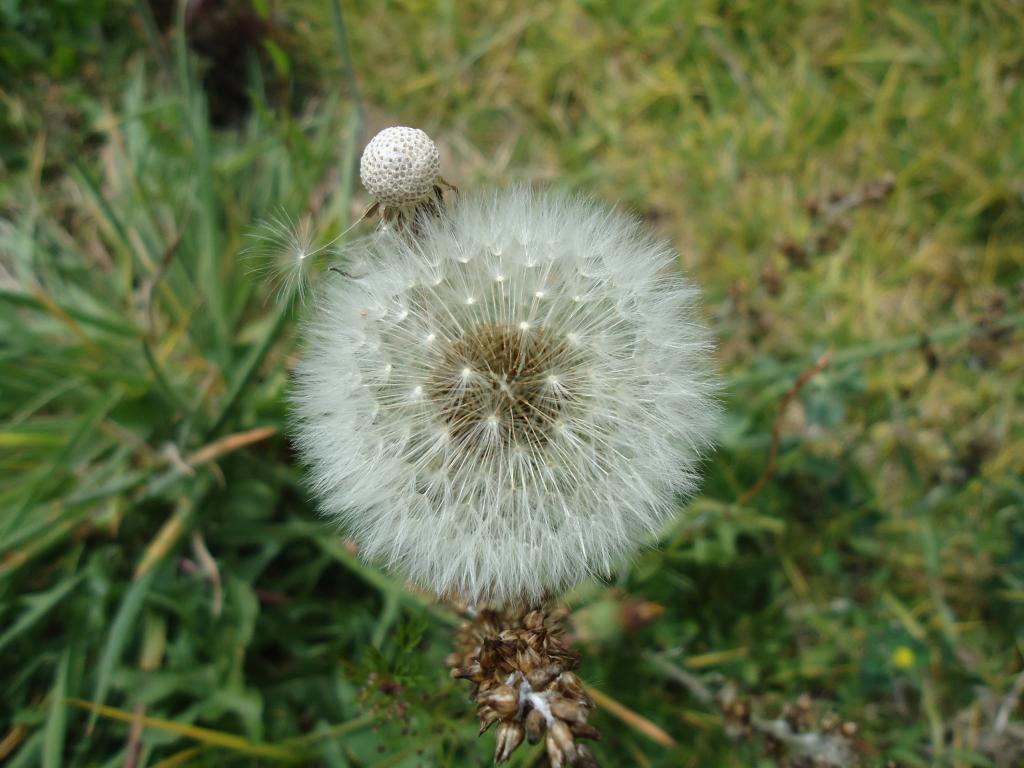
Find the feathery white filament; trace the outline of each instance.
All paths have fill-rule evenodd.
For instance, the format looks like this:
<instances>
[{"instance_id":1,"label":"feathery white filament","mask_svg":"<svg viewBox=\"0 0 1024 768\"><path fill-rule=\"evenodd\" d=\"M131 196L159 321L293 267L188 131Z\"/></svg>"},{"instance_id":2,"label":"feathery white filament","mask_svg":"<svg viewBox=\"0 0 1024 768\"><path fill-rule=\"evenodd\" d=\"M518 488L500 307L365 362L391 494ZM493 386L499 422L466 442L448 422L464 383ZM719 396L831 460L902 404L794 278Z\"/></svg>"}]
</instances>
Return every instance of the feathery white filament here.
<instances>
[{"instance_id":1,"label":"feathery white filament","mask_svg":"<svg viewBox=\"0 0 1024 768\"><path fill-rule=\"evenodd\" d=\"M320 265L318 264L341 235L328 241L319 240L311 217L303 216L296 222L284 209L264 221L248 235L252 242L243 252L243 256L251 265L251 272L268 274L279 297L288 299L295 295L300 301L304 300Z\"/></svg>"},{"instance_id":2,"label":"feathery white filament","mask_svg":"<svg viewBox=\"0 0 1024 768\"><path fill-rule=\"evenodd\" d=\"M324 293L317 318L307 330L307 349L296 375L294 398L298 443L325 513L341 521L369 559L379 559L434 592L496 603L537 599L595 574L606 575L675 512L677 496L692 493L696 484L695 462L709 443L717 413L707 334L696 318L697 290L672 271L675 254L667 245L652 240L634 220L584 200L521 189L459 199L445 218L427 220L415 242L382 231L362 244L362 279L333 281Z\"/></svg>"}]
</instances>

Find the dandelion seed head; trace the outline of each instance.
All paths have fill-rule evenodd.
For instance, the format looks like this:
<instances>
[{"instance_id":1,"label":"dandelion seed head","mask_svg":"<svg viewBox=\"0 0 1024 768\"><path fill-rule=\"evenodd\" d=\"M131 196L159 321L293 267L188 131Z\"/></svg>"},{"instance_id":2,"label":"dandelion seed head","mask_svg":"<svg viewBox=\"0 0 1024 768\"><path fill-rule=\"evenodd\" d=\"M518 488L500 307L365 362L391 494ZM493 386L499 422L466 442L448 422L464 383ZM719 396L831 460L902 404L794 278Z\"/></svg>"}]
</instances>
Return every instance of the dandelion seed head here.
<instances>
[{"instance_id":1,"label":"dandelion seed head","mask_svg":"<svg viewBox=\"0 0 1024 768\"><path fill-rule=\"evenodd\" d=\"M440 174L440 159L437 146L424 131L416 128L397 126L384 129L376 134L366 147L360 159L360 177L364 186L373 199L382 205L399 207L412 206L428 200L432 196Z\"/></svg>"},{"instance_id":2,"label":"dandelion seed head","mask_svg":"<svg viewBox=\"0 0 1024 768\"><path fill-rule=\"evenodd\" d=\"M374 265L361 280L329 282L306 332L306 348L296 374L293 397L297 441L324 513L344 526L367 558L379 561L438 594L491 603L538 600L590 576L606 576L676 513L679 498L695 491L699 458L709 446L717 414L708 335L696 318L698 291L672 269L676 255L630 218L584 200L522 189L459 198L446 216L426 221L415 241L380 231L360 245L364 262Z\"/></svg>"}]
</instances>

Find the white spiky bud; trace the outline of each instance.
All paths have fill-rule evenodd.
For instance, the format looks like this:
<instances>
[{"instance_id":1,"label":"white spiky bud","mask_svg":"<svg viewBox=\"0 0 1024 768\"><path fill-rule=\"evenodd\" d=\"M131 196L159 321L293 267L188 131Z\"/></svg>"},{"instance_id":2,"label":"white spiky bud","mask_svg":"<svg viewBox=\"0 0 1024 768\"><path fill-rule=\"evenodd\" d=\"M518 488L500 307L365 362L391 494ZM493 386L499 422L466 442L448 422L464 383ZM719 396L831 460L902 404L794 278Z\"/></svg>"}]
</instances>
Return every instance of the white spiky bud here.
<instances>
[{"instance_id":1,"label":"white spiky bud","mask_svg":"<svg viewBox=\"0 0 1024 768\"><path fill-rule=\"evenodd\" d=\"M519 189L459 199L445 217L430 217L414 239L380 231L362 244L360 279L331 281L306 335L306 349L296 373L294 400L298 444L325 513L343 524L365 554L440 594L493 603L539 599L592 575L606 575L677 511L678 498L695 490L697 459L708 445L717 412L709 366L709 340L696 315L698 290L674 271L675 253L628 217L582 199Z\"/></svg>"},{"instance_id":2,"label":"white spiky bud","mask_svg":"<svg viewBox=\"0 0 1024 768\"><path fill-rule=\"evenodd\" d=\"M437 146L423 130L409 127L397 126L387 128L377 133L365 148L360 160L360 177L364 186L375 202L385 206L403 207L416 205L430 200L439 181L440 169L440 160Z\"/></svg>"}]
</instances>

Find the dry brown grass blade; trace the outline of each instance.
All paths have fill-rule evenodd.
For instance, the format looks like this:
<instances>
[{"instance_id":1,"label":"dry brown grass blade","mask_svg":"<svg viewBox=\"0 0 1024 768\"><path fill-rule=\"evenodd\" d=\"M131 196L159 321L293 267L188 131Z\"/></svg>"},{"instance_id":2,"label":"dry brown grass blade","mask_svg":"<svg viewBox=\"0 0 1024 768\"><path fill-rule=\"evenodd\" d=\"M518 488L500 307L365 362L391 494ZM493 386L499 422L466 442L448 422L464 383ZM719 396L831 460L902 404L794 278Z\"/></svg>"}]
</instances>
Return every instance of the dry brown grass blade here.
<instances>
[{"instance_id":1,"label":"dry brown grass blade","mask_svg":"<svg viewBox=\"0 0 1024 768\"><path fill-rule=\"evenodd\" d=\"M167 519L154 538L147 547L135 570L134 579L136 582L163 559L180 538L186 527L186 522L192 510L192 502L188 499L181 499L174 513Z\"/></svg>"},{"instance_id":2,"label":"dry brown grass blade","mask_svg":"<svg viewBox=\"0 0 1024 768\"><path fill-rule=\"evenodd\" d=\"M190 747L175 753L167 758L153 764L151 768L171 768L175 766L193 764L193 761L201 755L203 751L203 747Z\"/></svg>"},{"instance_id":3,"label":"dry brown grass blade","mask_svg":"<svg viewBox=\"0 0 1024 768\"><path fill-rule=\"evenodd\" d=\"M213 461L222 456L266 439L270 437L278 431L275 427L263 427L227 436L211 443L188 456L185 463L191 466L196 466Z\"/></svg>"},{"instance_id":4,"label":"dry brown grass blade","mask_svg":"<svg viewBox=\"0 0 1024 768\"><path fill-rule=\"evenodd\" d=\"M296 762L305 756L303 753L270 743L253 742L243 737L230 733L160 718L145 716L139 717L134 713L76 698L68 698L66 703L87 711L96 713L102 717L123 722L131 725L139 720L144 728L175 734L180 737L197 741L207 746L229 750L242 755L270 760Z\"/></svg>"},{"instance_id":5,"label":"dry brown grass blade","mask_svg":"<svg viewBox=\"0 0 1024 768\"><path fill-rule=\"evenodd\" d=\"M0 741L0 760L6 759L15 752L28 734L29 730L25 725L18 725L11 728L9 732Z\"/></svg>"},{"instance_id":6,"label":"dry brown grass blade","mask_svg":"<svg viewBox=\"0 0 1024 768\"><path fill-rule=\"evenodd\" d=\"M675 747L677 743L672 736L646 718L607 695L591 686L585 686L587 694L601 708L648 738L662 746L669 748Z\"/></svg>"}]
</instances>

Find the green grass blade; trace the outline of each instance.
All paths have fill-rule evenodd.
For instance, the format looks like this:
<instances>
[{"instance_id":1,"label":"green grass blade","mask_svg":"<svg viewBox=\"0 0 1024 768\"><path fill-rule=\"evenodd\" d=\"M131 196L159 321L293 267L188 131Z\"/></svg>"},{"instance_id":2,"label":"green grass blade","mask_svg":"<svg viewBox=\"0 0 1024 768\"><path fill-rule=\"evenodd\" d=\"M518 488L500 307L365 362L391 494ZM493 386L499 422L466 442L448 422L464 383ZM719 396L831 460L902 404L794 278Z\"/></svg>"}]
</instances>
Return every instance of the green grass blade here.
<instances>
[{"instance_id":1,"label":"green grass blade","mask_svg":"<svg viewBox=\"0 0 1024 768\"><path fill-rule=\"evenodd\" d=\"M67 705L66 701L67 681L71 651L72 646L68 645L64 650L57 667L54 685L52 690L49 708L44 734L42 767L47 768L60 768L63 764L63 757L67 717Z\"/></svg>"},{"instance_id":2,"label":"green grass blade","mask_svg":"<svg viewBox=\"0 0 1024 768\"><path fill-rule=\"evenodd\" d=\"M139 717L129 712L112 707L78 699L69 699L69 703L87 710L91 712L90 723L100 716L128 723L139 722L145 728L162 731L193 740L208 746L221 748L243 755L277 761L294 762L304 759L305 752L272 744L251 741L240 736L211 729L161 718L145 716Z\"/></svg>"},{"instance_id":3,"label":"green grass blade","mask_svg":"<svg viewBox=\"0 0 1024 768\"><path fill-rule=\"evenodd\" d=\"M61 582L53 588L45 592L29 595L22 598L29 606L19 617L0 637L0 653L8 645L46 616L46 614L61 602L81 581L85 574L81 572L74 576Z\"/></svg>"},{"instance_id":4,"label":"green grass blade","mask_svg":"<svg viewBox=\"0 0 1024 768\"><path fill-rule=\"evenodd\" d=\"M97 666L96 679L93 701L98 708L103 704L109 691L115 666L119 662L127 644L138 628L137 620L149 590L156 576L162 569L158 567L148 571L130 585L113 620ZM88 732L93 731L99 712L95 708L88 721Z\"/></svg>"}]
</instances>

